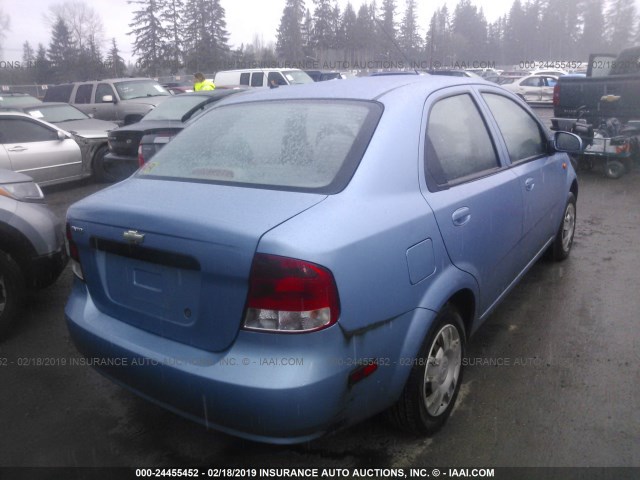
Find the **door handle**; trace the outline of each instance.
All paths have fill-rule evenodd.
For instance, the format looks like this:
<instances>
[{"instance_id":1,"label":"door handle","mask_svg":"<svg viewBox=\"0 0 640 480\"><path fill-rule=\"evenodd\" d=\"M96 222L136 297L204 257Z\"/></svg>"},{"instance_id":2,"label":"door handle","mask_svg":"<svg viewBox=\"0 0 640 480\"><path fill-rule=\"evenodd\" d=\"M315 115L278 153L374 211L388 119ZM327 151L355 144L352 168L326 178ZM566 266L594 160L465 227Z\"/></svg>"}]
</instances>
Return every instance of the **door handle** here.
<instances>
[{"instance_id":1,"label":"door handle","mask_svg":"<svg viewBox=\"0 0 640 480\"><path fill-rule=\"evenodd\" d=\"M9 148L8 151L13 152L21 152L29 149L25 148L27 147L17 146L15 147Z\"/></svg>"},{"instance_id":2,"label":"door handle","mask_svg":"<svg viewBox=\"0 0 640 480\"><path fill-rule=\"evenodd\" d=\"M465 224L470 221L471 217L470 210L468 207L462 207L453 212L452 217L453 224L456 226L461 226Z\"/></svg>"},{"instance_id":3,"label":"door handle","mask_svg":"<svg viewBox=\"0 0 640 480\"><path fill-rule=\"evenodd\" d=\"M532 191L535 185L535 182L533 178L529 178L525 180L525 187L527 191Z\"/></svg>"}]
</instances>

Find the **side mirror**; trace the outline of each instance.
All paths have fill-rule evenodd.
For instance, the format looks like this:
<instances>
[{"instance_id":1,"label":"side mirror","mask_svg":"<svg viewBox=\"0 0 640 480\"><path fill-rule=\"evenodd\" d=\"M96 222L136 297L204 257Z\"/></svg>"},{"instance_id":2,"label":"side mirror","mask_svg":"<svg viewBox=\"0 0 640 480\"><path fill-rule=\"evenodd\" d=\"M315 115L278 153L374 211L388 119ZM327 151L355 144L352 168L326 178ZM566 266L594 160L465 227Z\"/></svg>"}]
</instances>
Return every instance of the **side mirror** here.
<instances>
[{"instance_id":1,"label":"side mirror","mask_svg":"<svg viewBox=\"0 0 640 480\"><path fill-rule=\"evenodd\" d=\"M61 131L57 131L57 136L58 140L62 141L68 139L69 137L68 135Z\"/></svg>"},{"instance_id":2,"label":"side mirror","mask_svg":"<svg viewBox=\"0 0 640 480\"><path fill-rule=\"evenodd\" d=\"M554 149L559 152L576 153L582 152L583 148L582 144L582 140L579 136L572 133L567 132L563 131L555 132L553 143Z\"/></svg>"},{"instance_id":3,"label":"side mirror","mask_svg":"<svg viewBox=\"0 0 640 480\"><path fill-rule=\"evenodd\" d=\"M102 100L102 103L115 103L112 95L104 95L101 100Z\"/></svg>"}]
</instances>

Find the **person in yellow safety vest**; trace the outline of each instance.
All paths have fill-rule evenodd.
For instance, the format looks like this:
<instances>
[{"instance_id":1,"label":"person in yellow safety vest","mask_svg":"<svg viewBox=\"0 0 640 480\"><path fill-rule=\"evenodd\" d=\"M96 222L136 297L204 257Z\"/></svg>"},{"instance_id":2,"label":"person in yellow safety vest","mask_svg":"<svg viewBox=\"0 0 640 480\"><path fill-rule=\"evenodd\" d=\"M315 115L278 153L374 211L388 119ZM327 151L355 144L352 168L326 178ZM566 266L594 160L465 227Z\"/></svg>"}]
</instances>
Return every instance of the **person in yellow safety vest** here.
<instances>
[{"instance_id":1,"label":"person in yellow safety vest","mask_svg":"<svg viewBox=\"0 0 640 480\"><path fill-rule=\"evenodd\" d=\"M195 82L194 83L194 91L207 90L215 90L215 84L211 81L206 79L202 73L199 72L194 75Z\"/></svg>"}]
</instances>

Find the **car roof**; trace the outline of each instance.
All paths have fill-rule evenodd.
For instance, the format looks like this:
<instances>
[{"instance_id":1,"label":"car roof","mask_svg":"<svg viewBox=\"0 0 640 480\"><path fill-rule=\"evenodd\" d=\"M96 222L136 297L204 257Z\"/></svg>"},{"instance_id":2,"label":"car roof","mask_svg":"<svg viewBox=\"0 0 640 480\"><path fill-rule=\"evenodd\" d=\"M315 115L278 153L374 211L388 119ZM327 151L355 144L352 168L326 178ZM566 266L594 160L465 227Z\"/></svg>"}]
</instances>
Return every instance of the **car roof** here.
<instances>
[{"instance_id":1,"label":"car roof","mask_svg":"<svg viewBox=\"0 0 640 480\"><path fill-rule=\"evenodd\" d=\"M61 83L62 84L51 85L49 88L57 87L62 86L80 84L85 84L99 82L110 82L114 83L126 81L137 81L146 80L157 81L152 78L146 77L135 77L131 78L125 77L123 78L99 79L93 79L80 81Z\"/></svg>"},{"instance_id":2,"label":"car roof","mask_svg":"<svg viewBox=\"0 0 640 480\"><path fill-rule=\"evenodd\" d=\"M279 99L333 99L376 100L391 91L399 89L415 89L424 92L426 86L432 91L449 86L472 84L494 85L480 78L419 75L395 75L362 77L353 79L348 82L320 82L282 87L275 89L253 89L257 91L250 96L238 95L225 100L225 105L250 101L257 101Z\"/></svg>"},{"instance_id":3,"label":"car roof","mask_svg":"<svg viewBox=\"0 0 640 480\"><path fill-rule=\"evenodd\" d=\"M73 106L68 103L62 102L42 102L44 103L31 104L18 107L22 109L43 108L49 108L62 105L67 106Z\"/></svg>"},{"instance_id":4,"label":"car roof","mask_svg":"<svg viewBox=\"0 0 640 480\"><path fill-rule=\"evenodd\" d=\"M8 111L0 111L0 116L3 117L8 116L28 118L28 119L42 123L43 123L57 130L62 130L57 127L49 122L42 119L37 118L27 113L24 113L20 111Z\"/></svg>"}]
</instances>

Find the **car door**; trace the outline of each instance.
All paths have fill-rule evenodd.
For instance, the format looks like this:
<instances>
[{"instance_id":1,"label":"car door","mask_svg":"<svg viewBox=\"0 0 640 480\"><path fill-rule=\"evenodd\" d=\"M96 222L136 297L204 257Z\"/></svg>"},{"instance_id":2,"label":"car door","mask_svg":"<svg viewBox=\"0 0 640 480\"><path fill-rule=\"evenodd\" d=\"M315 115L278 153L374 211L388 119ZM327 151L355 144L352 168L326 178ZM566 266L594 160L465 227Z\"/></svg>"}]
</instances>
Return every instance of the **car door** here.
<instances>
[{"instance_id":1,"label":"car door","mask_svg":"<svg viewBox=\"0 0 640 480\"><path fill-rule=\"evenodd\" d=\"M77 108L88 115L94 115L93 95L93 91L95 87L95 83L91 82L90 83L78 84L75 85L75 89L70 94L69 103L73 104Z\"/></svg>"},{"instance_id":2,"label":"car door","mask_svg":"<svg viewBox=\"0 0 640 480\"><path fill-rule=\"evenodd\" d=\"M111 121L118 121L115 103L117 99L115 92L111 85L106 83L98 83L95 90L95 96L91 111L96 119ZM111 97L111 101L105 101L104 97Z\"/></svg>"},{"instance_id":3,"label":"car door","mask_svg":"<svg viewBox=\"0 0 640 480\"><path fill-rule=\"evenodd\" d=\"M459 87L439 92L429 97L425 106L424 166L426 185L425 198L433 210L449 256L453 264L474 276L478 283L480 293L479 312L487 313L510 285L520 269L517 251L522 231L522 197L518 180L511 170L499 160L498 150L487 124L478 107L478 100L469 87Z\"/></svg>"},{"instance_id":4,"label":"car door","mask_svg":"<svg viewBox=\"0 0 640 480\"><path fill-rule=\"evenodd\" d=\"M546 103L552 103L553 99L553 93L554 87L557 81L556 77L550 76L541 76L543 84L541 88L541 102Z\"/></svg>"},{"instance_id":5,"label":"car door","mask_svg":"<svg viewBox=\"0 0 640 480\"><path fill-rule=\"evenodd\" d=\"M71 138L59 139L57 130L43 122L24 117L3 116L0 120L0 141L9 159L10 169L30 176L38 183L45 184L80 175L82 171L82 158L79 145Z\"/></svg>"},{"instance_id":6,"label":"car door","mask_svg":"<svg viewBox=\"0 0 640 480\"><path fill-rule=\"evenodd\" d=\"M564 206L566 191L567 164L565 155L551 152L546 130L530 111L496 89L482 89L481 95L501 134L499 140L503 142L513 173L518 177L524 204L522 262L527 263L538 254L544 246L554 235L560 222L560 216L562 212L558 210L558 205Z\"/></svg>"},{"instance_id":7,"label":"car door","mask_svg":"<svg viewBox=\"0 0 640 480\"><path fill-rule=\"evenodd\" d=\"M532 76L524 79L520 82L521 90L520 92L525 100L525 101L530 102L541 102L541 91L542 81L541 77L536 76Z\"/></svg>"}]
</instances>

